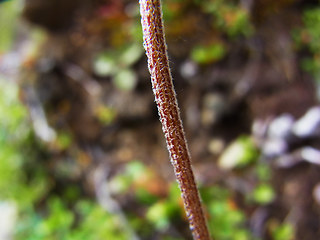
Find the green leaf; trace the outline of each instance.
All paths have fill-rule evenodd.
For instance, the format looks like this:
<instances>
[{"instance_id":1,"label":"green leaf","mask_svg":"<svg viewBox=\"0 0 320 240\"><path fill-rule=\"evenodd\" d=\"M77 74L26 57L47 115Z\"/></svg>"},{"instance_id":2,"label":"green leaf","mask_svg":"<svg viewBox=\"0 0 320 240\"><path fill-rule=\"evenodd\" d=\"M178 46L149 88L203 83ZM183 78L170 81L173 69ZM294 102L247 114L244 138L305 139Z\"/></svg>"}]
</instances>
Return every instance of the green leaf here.
<instances>
[{"instance_id":1,"label":"green leaf","mask_svg":"<svg viewBox=\"0 0 320 240\"><path fill-rule=\"evenodd\" d=\"M142 162L137 161L133 161L129 163L128 164L126 167L126 173L134 179L138 179L143 173L147 171L146 167L144 166Z\"/></svg>"},{"instance_id":2,"label":"green leaf","mask_svg":"<svg viewBox=\"0 0 320 240\"><path fill-rule=\"evenodd\" d=\"M272 234L273 236L273 240L290 240L294 238L294 229L292 225L288 223L286 223L279 226L274 230Z\"/></svg>"},{"instance_id":3,"label":"green leaf","mask_svg":"<svg viewBox=\"0 0 320 240\"><path fill-rule=\"evenodd\" d=\"M226 54L226 49L224 45L219 43L216 43L209 46L197 46L192 50L191 55L192 60L193 60L198 63L203 64L205 64L217 61L222 59Z\"/></svg>"},{"instance_id":4,"label":"green leaf","mask_svg":"<svg viewBox=\"0 0 320 240\"><path fill-rule=\"evenodd\" d=\"M117 114L116 110L110 107L102 105L101 105L97 107L96 111L96 115L100 122L101 122L106 125L112 124L115 119Z\"/></svg>"},{"instance_id":5,"label":"green leaf","mask_svg":"<svg viewBox=\"0 0 320 240\"><path fill-rule=\"evenodd\" d=\"M270 180L271 176L271 170L269 165L265 164L259 163L256 168L256 172L259 179L260 180L262 181L266 181Z\"/></svg>"},{"instance_id":6,"label":"green leaf","mask_svg":"<svg viewBox=\"0 0 320 240\"><path fill-rule=\"evenodd\" d=\"M258 185L253 192L253 198L257 203L265 205L270 203L274 200L275 196L275 193L271 185L265 184L264 183L259 185Z\"/></svg>"},{"instance_id":7,"label":"green leaf","mask_svg":"<svg viewBox=\"0 0 320 240\"><path fill-rule=\"evenodd\" d=\"M124 50L119 59L119 63L120 63L122 67L130 67L130 66L138 61L142 55L144 51L142 45L138 44L132 44Z\"/></svg>"},{"instance_id":8,"label":"green leaf","mask_svg":"<svg viewBox=\"0 0 320 240\"><path fill-rule=\"evenodd\" d=\"M157 202L157 203L150 207L147 212L146 214L146 218L151 222L154 224L157 229L162 230L166 229L169 225L170 223L169 218L168 207L168 203L166 202Z\"/></svg>"},{"instance_id":9,"label":"green leaf","mask_svg":"<svg viewBox=\"0 0 320 240\"><path fill-rule=\"evenodd\" d=\"M255 161L258 157L258 152L251 138L247 136L241 136L229 145L228 147L223 153L220 157L218 161L219 166L224 169L230 169L238 167L243 167Z\"/></svg>"},{"instance_id":10,"label":"green leaf","mask_svg":"<svg viewBox=\"0 0 320 240\"><path fill-rule=\"evenodd\" d=\"M136 197L139 202L146 205L150 205L155 203L159 198L156 196L147 191L146 189L140 187L136 189L135 194Z\"/></svg>"},{"instance_id":11,"label":"green leaf","mask_svg":"<svg viewBox=\"0 0 320 240\"><path fill-rule=\"evenodd\" d=\"M111 54L104 53L100 55L99 55L94 62L93 69L94 67L94 72L99 76L103 77L110 76L116 73L118 68L118 66L116 62L115 56L114 56Z\"/></svg>"},{"instance_id":12,"label":"green leaf","mask_svg":"<svg viewBox=\"0 0 320 240\"><path fill-rule=\"evenodd\" d=\"M113 82L117 88L121 90L128 91L133 90L137 84L137 77L135 72L129 69L123 69L116 74L113 80Z\"/></svg>"}]
</instances>

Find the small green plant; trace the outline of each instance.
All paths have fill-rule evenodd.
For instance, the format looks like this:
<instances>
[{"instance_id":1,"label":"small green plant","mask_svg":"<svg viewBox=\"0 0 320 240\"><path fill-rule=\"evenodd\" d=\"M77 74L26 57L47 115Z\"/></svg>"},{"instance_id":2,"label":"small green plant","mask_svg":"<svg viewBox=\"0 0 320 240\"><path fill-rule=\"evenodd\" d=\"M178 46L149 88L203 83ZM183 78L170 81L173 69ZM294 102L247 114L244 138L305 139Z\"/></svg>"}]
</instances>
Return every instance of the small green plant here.
<instances>
[{"instance_id":1,"label":"small green plant","mask_svg":"<svg viewBox=\"0 0 320 240\"><path fill-rule=\"evenodd\" d=\"M103 105L100 105L96 107L95 114L100 122L105 125L107 125L112 124L115 120L117 116L117 113L115 109L114 108Z\"/></svg>"},{"instance_id":2,"label":"small green plant","mask_svg":"<svg viewBox=\"0 0 320 240\"><path fill-rule=\"evenodd\" d=\"M47 201L48 204L48 209L47 214L40 214L34 211L30 212L22 217L17 226L16 239L18 240L27 239L38 240L46 239L51 240L60 239L71 240L86 239L90 240L101 239L118 239L123 240L130 239L130 234L123 225L118 216L110 214L95 203L87 200L81 200L74 203L74 208L68 208L62 199L57 197L53 197Z\"/></svg>"},{"instance_id":3,"label":"small green plant","mask_svg":"<svg viewBox=\"0 0 320 240\"><path fill-rule=\"evenodd\" d=\"M136 185L140 178L145 178L144 176L152 175L152 171L140 162L136 161L132 161L126 165L125 171L111 180L110 185L112 189L122 189L117 194L125 194L130 190L139 202L145 207L145 216L143 220L131 214L130 221L137 231L146 237L149 237L153 231L158 231L164 233L173 225L184 220L184 214L182 210L182 204L179 189L177 183L171 183L168 192L166 196L156 196L149 192L146 194L139 193L142 189ZM247 226L248 220L246 214L237 205L237 203L231 191L225 187L219 186L200 187L201 198L206 207L206 213L208 217L208 226L213 238L219 240L251 240L256 239L251 235L249 227ZM262 164L257 164L256 168L259 184L254 192L255 196L251 199L260 206L268 203L273 199L274 195L272 188L266 183L270 177L270 169L266 166ZM287 230L280 228L276 230L278 226L272 230L278 232L273 234L283 236ZM150 232L145 232L141 233L142 229L147 225Z\"/></svg>"},{"instance_id":4,"label":"small green plant","mask_svg":"<svg viewBox=\"0 0 320 240\"><path fill-rule=\"evenodd\" d=\"M228 169L239 168L244 167L255 162L258 158L259 156L259 152L254 143L252 139L248 136L240 136L228 146L222 155L219 160L219 166L223 169Z\"/></svg>"},{"instance_id":5,"label":"small green plant","mask_svg":"<svg viewBox=\"0 0 320 240\"><path fill-rule=\"evenodd\" d=\"M293 240L294 238L294 228L292 224L288 223L284 222L286 223L279 224L275 223L274 226L271 226L272 238L274 240Z\"/></svg>"},{"instance_id":6,"label":"small green plant","mask_svg":"<svg viewBox=\"0 0 320 240\"><path fill-rule=\"evenodd\" d=\"M156 202L160 199L157 195L148 190L148 182L152 182L155 178L152 171L145 166L139 161L132 161L126 165L126 167L123 173L118 175L111 180L110 185L113 192L117 194L123 194L131 190L132 190L135 197L141 204L149 206Z\"/></svg>"},{"instance_id":7,"label":"small green plant","mask_svg":"<svg viewBox=\"0 0 320 240\"><path fill-rule=\"evenodd\" d=\"M221 60L226 54L226 49L224 45L219 43L218 43L207 46L202 46L200 45L193 48L191 54L191 58L196 62L201 64L205 64Z\"/></svg>"},{"instance_id":8,"label":"small green plant","mask_svg":"<svg viewBox=\"0 0 320 240\"><path fill-rule=\"evenodd\" d=\"M306 71L311 73L315 77L317 81L320 81L320 45L319 41L320 37L320 8L315 8L311 9L308 9L304 11L302 18L304 26L299 29L295 29L293 33L293 37L298 49L307 49L311 54L311 56L303 59L301 65L302 63L302 68Z\"/></svg>"},{"instance_id":9,"label":"small green plant","mask_svg":"<svg viewBox=\"0 0 320 240\"><path fill-rule=\"evenodd\" d=\"M270 166L266 164L261 162L257 162L255 169L257 180L257 184L253 190L250 197L254 202L260 205L266 205L273 202L276 198L276 194L273 187L270 183L271 175L271 171Z\"/></svg>"},{"instance_id":10,"label":"small green plant","mask_svg":"<svg viewBox=\"0 0 320 240\"><path fill-rule=\"evenodd\" d=\"M0 122L0 199L5 200L11 200L19 203L20 206L29 206L46 192L48 185L47 179L43 178L44 174L43 170L39 167L34 169L32 177L27 178L26 171L28 163L32 163L34 156L33 147L34 149L34 137L30 128L26 109L18 100L18 90L15 84L5 80L0 78L0 115L2 116Z\"/></svg>"},{"instance_id":11,"label":"small green plant","mask_svg":"<svg viewBox=\"0 0 320 240\"><path fill-rule=\"evenodd\" d=\"M131 68L132 65L139 60L143 53L143 49L140 44L132 44L128 46L128 47L116 50L111 50L104 52L100 53L96 58L94 62L94 69L96 74L100 76L105 77L109 76L112 77L114 85L119 89L126 91L130 91L136 86L137 82L137 77L135 72Z\"/></svg>"},{"instance_id":12,"label":"small green plant","mask_svg":"<svg viewBox=\"0 0 320 240\"><path fill-rule=\"evenodd\" d=\"M230 193L226 188L216 186L212 187L201 188L201 193L203 200L206 205L209 216L208 224L214 239L223 240L251 240L253 239L248 228L246 228L246 222L247 220L245 215L237 206Z\"/></svg>"},{"instance_id":13,"label":"small green plant","mask_svg":"<svg viewBox=\"0 0 320 240\"><path fill-rule=\"evenodd\" d=\"M247 11L239 6L229 1L217 0L212 0L208 1L199 1L203 11L211 14L215 17L213 22L213 26L215 26L221 31L226 33L229 37L233 38L239 36L250 36L253 32L253 27L250 21L250 17Z\"/></svg>"},{"instance_id":14,"label":"small green plant","mask_svg":"<svg viewBox=\"0 0 320 240\"><path fill-rule=\"evenodd\" d=\"M274 200L275 196L275 193L271 185L266 183L261 183L255 188L252 195L255 202L256 202L259 204L264 205L270 203Z\"/></svg>"},{"instance_id":15,"label":"small green plant","mask_svg":"<svg viewBox=\"0 0 320 240\"><path fill-rule=\"evenodd\" d=\"M0 125L0 202L12 202L17 209L17 218L14 229L14 236L16 240L24 239L36 240L49 239L47 240L62 239L70 240L87 239L91 240L100 239L130 239L130 233L123 225L118 216L107 212L98 205L92 201L86 200L78 200L79 192L77 188L71 187L67 188L64 194L60 196L48 196L51 187L49 176L45 169L44 162L35 162L41 161L40 157L44 157L46 155L38 155L41 150L41 146L37 143L30 127L26 109L18 100L18 87L13 83L0 78L0 112L1 116ZM67 133L59 133L57 141L60 150L70 146L72 140ZM40 209L36 207L38 202L48 197ZM68 206L67 202L72 202L72 207Z\"/></svg>"},{"instance_id":16,"label":"small green plant","mask_svg":"<svg viewBox=\"0 0 320 240\"><path fill-rule=\"evenodd\" d=\"M170 187L169 194L167 198L163 199L160 200L151 206L148 210L146 216L149 221L154 224L155 227L160 230L163 230L169 227L173 222L178 221L182 221L183 214L181 206L180 196L180 192L177 183L172 183Z\"/></svg>"}]
</instances>

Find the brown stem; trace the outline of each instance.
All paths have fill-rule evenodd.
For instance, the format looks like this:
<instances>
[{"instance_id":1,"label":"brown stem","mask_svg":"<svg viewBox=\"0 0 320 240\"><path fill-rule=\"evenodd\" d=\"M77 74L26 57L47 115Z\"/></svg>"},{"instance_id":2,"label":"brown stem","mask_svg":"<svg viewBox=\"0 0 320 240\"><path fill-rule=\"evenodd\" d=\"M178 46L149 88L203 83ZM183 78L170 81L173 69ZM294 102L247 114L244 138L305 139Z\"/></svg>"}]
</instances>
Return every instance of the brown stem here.
<instances>
[{"instance_id":1,"label":"brown stem","mask_svg":"<svg viewBox=\"0 0 320 240\"><path fill-rule=\"evenodd\" d=\"M191 160L186 141L173 84L168 62L167 51L164 34L164 30L162 18L162 13L160 0L140 0L140 9L144 40L144 45L148 59L148 65L151 76L152 86L160 117L167 144L175 174L181 191L181 195L183 200L186 213L193 236L194 240L209 240L210 238L203 212L198 191L191 166Z\"/></svg>"}]
</instances>

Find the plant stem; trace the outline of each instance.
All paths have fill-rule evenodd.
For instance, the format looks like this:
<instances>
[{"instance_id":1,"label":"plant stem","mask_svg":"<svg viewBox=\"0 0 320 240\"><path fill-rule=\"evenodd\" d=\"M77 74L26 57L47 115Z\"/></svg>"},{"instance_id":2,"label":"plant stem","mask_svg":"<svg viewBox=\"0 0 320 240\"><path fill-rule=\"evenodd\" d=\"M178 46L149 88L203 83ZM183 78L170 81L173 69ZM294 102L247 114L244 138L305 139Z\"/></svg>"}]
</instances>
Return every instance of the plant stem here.
<instances>
[{"instance_id":1,"label":"plant stem","mask_svg":"<svg viewBox=\"0 0 320 240\"><path fill-rule=\"evenodd\" d=\"M174 89L168 61L162 16L162 12L160 0L139 0L140 6L141 20L143 31L144 45L148 59L148 65L151 76L152 87L159 113L163 131L165 136L167 145L176 177L180 188L185 210L193 236L194 240L208 240L210 239L208 230L202 209L199 195L191 165L191 159L188 149Z\"/></svg>"}]
</instances>

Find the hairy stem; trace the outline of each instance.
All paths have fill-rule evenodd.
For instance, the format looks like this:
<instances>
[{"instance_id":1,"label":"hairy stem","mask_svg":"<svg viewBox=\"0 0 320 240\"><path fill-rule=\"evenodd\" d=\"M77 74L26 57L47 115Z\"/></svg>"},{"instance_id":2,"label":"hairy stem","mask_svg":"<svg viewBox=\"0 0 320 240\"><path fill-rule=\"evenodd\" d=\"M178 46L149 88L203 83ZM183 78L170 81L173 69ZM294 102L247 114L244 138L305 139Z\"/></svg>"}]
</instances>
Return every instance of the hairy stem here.
<instances>
[{"instance_id":1,"label":"hairy stem","mask_svg":"<svg viewBox=\"0 0 320 240\"><path fill-rule=\"evenodd\" d=\"M151 76L152 86L159 113L163 131L165 136L175 174L181 191L181 195L183 200L186 213L193 236L194 240L209 240L210 238L203 212L197 187L195 181L191 165L191 160L186 141L173 84L168 62L167 51L165 40L161 6L160 0L140 0L140 9L144 40L144 45L148 59L148 65Z\"/></svg>"}]
</instances>

